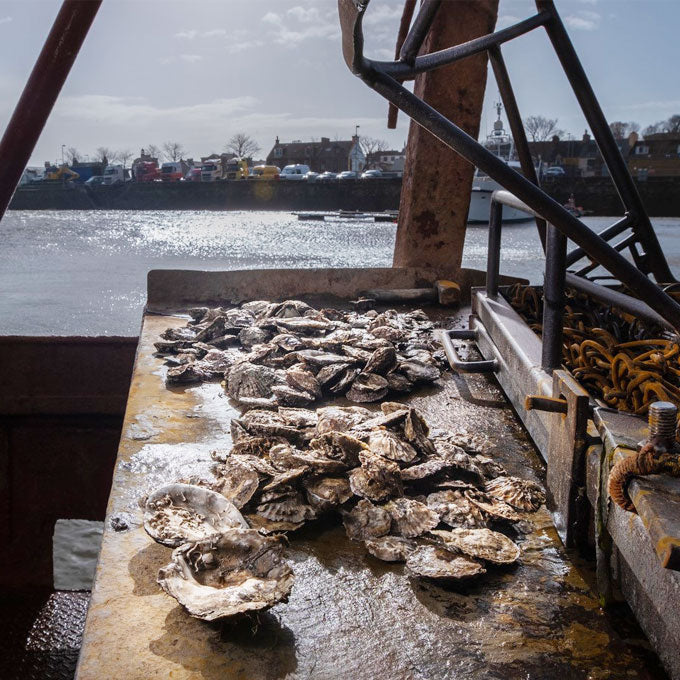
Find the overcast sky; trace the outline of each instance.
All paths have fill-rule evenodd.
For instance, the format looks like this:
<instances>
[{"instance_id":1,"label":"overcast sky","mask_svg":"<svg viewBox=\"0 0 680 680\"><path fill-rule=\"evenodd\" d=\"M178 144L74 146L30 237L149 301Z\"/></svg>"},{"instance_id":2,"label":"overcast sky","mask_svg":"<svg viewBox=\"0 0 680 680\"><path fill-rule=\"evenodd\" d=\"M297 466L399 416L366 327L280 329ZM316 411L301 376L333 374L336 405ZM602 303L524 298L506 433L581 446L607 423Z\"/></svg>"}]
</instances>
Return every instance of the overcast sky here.
<instances>
[{"instance_id":1,"label":"overcast sky","mask_svg":"<svg viewBox=\"0 0 680 680\"><path fill-rule=\"evenodd\" d=\"M194 158L221 150L231 135L242 130L256 138L265 156L277 135L284 141L325 137L348 139L358 123L360 134L386 139L392 147L402 148L408 127L403 114L397 131L386 130L386 102L348 72L341 55L336 0L105 0L30 161L35 165L60 158L62 144L75 147L84 155L101 146L135 151L146 145L178 140ZM635 120L644 126L680 112L679 30L680 2L676 0L558 0L557 4L608 119ZM560 127L580 137L586 124L541 29L503 48L522 113L558 118ZM0 121L3 131L60 5L60 0L0 0ZM391 58L403 0L372 0L366 16L367 54L380 58ZM533 13L536 6L529 0L500 0L499 28ZM497 90L492 77L488 81L482 136L491 129Z\"/></svg>"}]
</instances>

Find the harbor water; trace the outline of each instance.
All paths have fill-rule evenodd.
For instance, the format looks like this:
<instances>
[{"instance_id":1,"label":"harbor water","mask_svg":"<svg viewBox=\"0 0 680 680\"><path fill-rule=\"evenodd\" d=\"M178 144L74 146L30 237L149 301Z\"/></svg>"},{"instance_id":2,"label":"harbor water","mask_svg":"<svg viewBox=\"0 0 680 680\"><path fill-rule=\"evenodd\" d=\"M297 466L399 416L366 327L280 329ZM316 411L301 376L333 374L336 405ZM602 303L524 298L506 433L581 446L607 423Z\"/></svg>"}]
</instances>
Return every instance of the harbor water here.
<instances>
[{"instance_id":1,"label":"harbor water","mask_svg":"<svg viewBox=\"0 0 680 680\"><path fill-rule=\"evenodd\" d=\"M0 335L138 335L146 292L146 274L150 269L169 268L228 270L263 268L360 267L391 266L396 228L394 223L376 223L362 219L304 222L288 212L128 211L8 211L0 223L0 291ZM530 221L505 226L500 271L541 283L544 263L534 223ZM653 218L653 223L673 271L680 272L680 218ZM469 225L462 265L485 270L487 229L484 225ZM598 231L612 222L614 218L590 217L584 221Z\"/></svg>"}]
</instances>

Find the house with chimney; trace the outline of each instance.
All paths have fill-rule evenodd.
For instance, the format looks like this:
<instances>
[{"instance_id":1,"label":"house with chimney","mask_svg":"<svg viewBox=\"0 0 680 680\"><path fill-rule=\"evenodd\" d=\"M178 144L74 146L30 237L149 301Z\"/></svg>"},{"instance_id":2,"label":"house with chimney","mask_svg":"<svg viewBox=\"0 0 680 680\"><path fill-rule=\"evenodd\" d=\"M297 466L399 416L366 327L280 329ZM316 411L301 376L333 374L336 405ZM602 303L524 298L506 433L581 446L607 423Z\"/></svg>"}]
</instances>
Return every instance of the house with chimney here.
<instances>
[{"instance_id":1,"label":"house with chimney","mask_svg":"<svg viewBox=\"0 0 680 680\"><path fill-rule=\"evenodd\" d=\"M644 139L637 139L632 148L628 161L629 170L634 177L643 180L649 177L657 177L680 176L680 133L667 132L645 135Z\"/></svg>"},{"instance_id":2,"label":"house with chimney","mask_svg":"<svg viewBox=\"0 0 680 680\"><path fill-rule=\"evenodd\" d=\"M405 162L405 148L401 150L379 150L367 155L366 160L366 169L379 169L384 172L395 173L403 173Z\"/></svg>"},{"instance_id":3,"label":"house with chimney","mask_svg":"<svg viewBox=\"0 0 680 680\"><path fill-rule=\"evenodd\" d=\"M349 140L331 140L327 137L323 137L318 141L307 141L295 140L291 142L281 142L277 136L273 147L267 156L265 163L283 168L287 165L298 164L308 165L315 172L323 172L328 171L337 173L348 170L362 171L366 164L366 158L359 142L359 136L354 136Z\"/></svg>"}]
</instances>

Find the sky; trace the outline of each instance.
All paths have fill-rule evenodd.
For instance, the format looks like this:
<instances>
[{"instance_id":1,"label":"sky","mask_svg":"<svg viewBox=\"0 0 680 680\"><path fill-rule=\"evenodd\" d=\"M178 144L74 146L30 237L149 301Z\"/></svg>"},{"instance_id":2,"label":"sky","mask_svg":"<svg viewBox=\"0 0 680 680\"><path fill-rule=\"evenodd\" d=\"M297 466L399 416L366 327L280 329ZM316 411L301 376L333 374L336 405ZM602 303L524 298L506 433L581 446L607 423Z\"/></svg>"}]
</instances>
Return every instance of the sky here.
<instances>
[{"instance_id":1,"label":"sky","mask_svg":"<svg viewBox=\"0 0 680 680\"><path fill-rule=\"evenodd\" d=\"M264 158L278 136L282 142L326 137L348 139L359 124L359 134L386 140L390 147L401 149L408 133L408 120L402 113L397 130L386 129L387 103L349 72L342 59L336 0L105 0L30 160L32 165L61 159L61 145L77 148L83 158L101 146L137 153L142 146L177 140L192 158L222 151L232 134L243 131L257 140ZM557 0L557 5L608 120L638 121L642 127L680 112L680 78L678 40L679 0ZM558 126L579 138L587 126L542 28L503 47L522 116L539 115L558 119ZM0 127L4 129L61 3L57 0L0 0ZM365 19L366 55L382 59L392 58L403 0L371 0ZM529 0L500 0L498 28L535 13L535 4ZM480 137L491 131L498 92L491 74L488 80Z\"/></svg>"}]
</instances>

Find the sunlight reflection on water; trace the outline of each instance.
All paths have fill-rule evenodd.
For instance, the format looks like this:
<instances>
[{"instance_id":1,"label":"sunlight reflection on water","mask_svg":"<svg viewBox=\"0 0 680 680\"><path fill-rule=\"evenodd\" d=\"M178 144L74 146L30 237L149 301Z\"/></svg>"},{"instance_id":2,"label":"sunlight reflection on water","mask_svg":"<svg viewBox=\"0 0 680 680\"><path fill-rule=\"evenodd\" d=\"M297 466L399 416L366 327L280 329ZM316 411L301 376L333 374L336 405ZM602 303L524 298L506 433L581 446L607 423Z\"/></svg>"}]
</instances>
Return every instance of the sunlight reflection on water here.
<instances>
[{"instance_id":1,"label":"sunlight reflection on water","mask_svg":"<svg viewBox=\"0 0 680 680\"><path fill-rule=\"evenodd\" d=\"M145 296L147 270L156 268L227 269L290 267L374 267L391 265L396 227L393 223L376 223L359 220L338 220L324 223L299 221L287 212L127 211L9 211L0 224L0 282L3 292L0 334L30 334L137 335ZM502 271L541 282L543 262L533 222L510 225L503 232ZM487 229L483 226L468 227L463 265L485 269ZM679 219L653 220L673 266L680 264ZM610 218L589 218L585 221L599 230L611 222Z\"/></svg>"}]
</instances>

